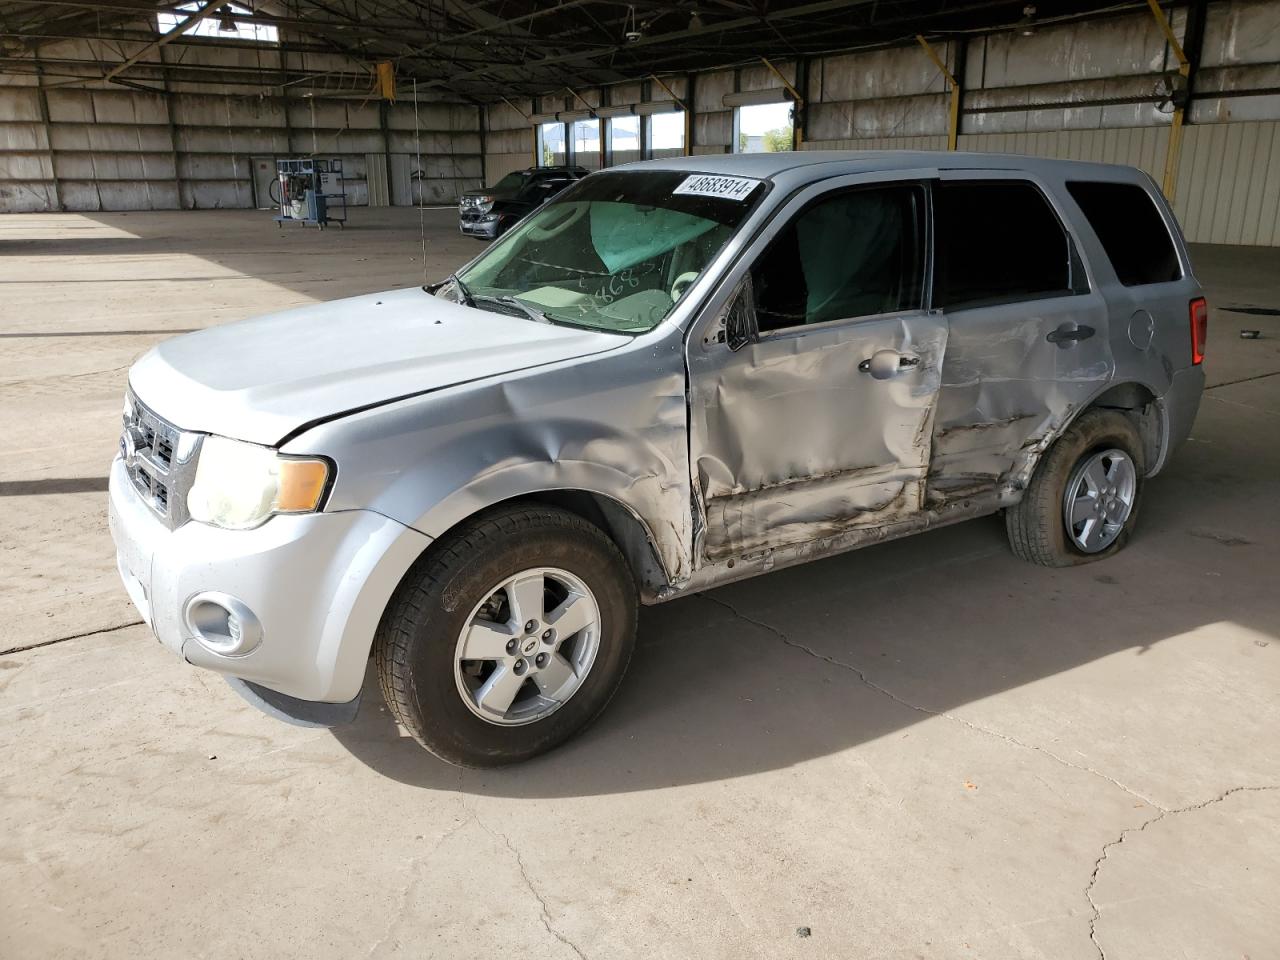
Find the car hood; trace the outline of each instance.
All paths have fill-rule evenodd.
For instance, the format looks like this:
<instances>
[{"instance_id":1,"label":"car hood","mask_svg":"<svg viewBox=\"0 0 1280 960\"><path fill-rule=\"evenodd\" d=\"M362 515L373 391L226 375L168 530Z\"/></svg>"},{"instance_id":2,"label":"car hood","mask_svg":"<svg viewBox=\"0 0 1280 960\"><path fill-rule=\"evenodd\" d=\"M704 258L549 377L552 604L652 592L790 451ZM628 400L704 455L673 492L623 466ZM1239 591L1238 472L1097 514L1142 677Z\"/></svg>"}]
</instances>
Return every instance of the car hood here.
<instances>
[{"instance_id":1,"label":"car hood","mask_svg":"<svg viewBox=\"0 0 1280 960\"><path fill-rule=\"evenodd\" d=\"M510 188L489 188L469 190L463 193L461 197L468 198L492 197L496 200L507 200L516 198L521 191L521 187L514 187Z\"/></svg>"},{"instance_id":2,"label":"car hood","mask_svg":"<svg viewBox=\"0 0 1280 960\"><path fill-rule=\"evenodd\" d=\"M141 401L181 429L215 434L273 446L303 425L452 385L608 351L627 342L618 335L570 328L474 309L440 299L414 288L318 304L192 333L163 342L144 355L130 371L129 384Z\"/></svg>"}]
</instances>

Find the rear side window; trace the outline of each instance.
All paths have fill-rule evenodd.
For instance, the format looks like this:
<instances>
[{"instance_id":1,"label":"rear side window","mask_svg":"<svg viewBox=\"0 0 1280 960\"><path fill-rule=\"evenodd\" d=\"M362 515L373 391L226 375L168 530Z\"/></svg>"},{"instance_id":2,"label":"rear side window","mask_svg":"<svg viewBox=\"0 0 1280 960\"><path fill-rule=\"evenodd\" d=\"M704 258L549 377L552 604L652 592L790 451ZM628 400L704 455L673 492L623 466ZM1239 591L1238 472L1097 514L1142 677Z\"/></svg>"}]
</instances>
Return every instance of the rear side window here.
<instances>
[{"instance_id":1,"label":"rear side window","mask_svg":"<svg viewBox=\"0 0 1280 960\"><path fill-rule=\"evenodd\" d=\"M935 228L934 307L955 308L1070 295L1073 291L1073 253L1070 241L1052 208L1038 189L1026 182L986 181L940 181L934 190Z\"/></svg>"},{"instance_id":2,"label":"rear side window","mask_svg":"<svg viewBox=\"0 0 1280 960\"><path fill-rule=\"evenodd\" d=\"M1080 181L1067 183L1067 189L1095 231L1123 286L1133 286L1177 280L1181 277L1181 267L1169 232L1153 200L1143 188L1132 184Z\"/></svg>"}]
</instances>

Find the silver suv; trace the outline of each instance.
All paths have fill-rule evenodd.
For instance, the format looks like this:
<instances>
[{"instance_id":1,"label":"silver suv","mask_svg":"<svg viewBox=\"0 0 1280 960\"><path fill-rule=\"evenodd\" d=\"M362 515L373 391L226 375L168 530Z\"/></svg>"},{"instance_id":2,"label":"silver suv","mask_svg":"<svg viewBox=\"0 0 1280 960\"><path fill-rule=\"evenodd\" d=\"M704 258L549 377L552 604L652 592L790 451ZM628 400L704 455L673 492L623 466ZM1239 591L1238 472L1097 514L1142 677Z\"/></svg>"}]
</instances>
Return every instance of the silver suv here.
<instances>
[{"instance_id":1,"label":"silver suv","mask_svg":"<svg viewBox=\"0 0 1280 960\"><path fill-rule=\"evenodd\" d=\"M132 367L120 453L111 470L110 513L122 579L159 641L192 664L220 672L257 706L294 721L328 726L354 717L371 648L391 713L426 749L455 764L486 765L522 760L557 746L598 716L618 687L634 648L637 608L800 562L1002 511L1014 553L1031 562L1058 566L1102 559L1124 547L1134 527L1143 488L1189 432L1200 398L1207 309L1173 215L1148 177L1130 168L987 155L813 152L654 161L589 175L441 284L316 305L166 341Z\"/></svg>"}]
</instances>

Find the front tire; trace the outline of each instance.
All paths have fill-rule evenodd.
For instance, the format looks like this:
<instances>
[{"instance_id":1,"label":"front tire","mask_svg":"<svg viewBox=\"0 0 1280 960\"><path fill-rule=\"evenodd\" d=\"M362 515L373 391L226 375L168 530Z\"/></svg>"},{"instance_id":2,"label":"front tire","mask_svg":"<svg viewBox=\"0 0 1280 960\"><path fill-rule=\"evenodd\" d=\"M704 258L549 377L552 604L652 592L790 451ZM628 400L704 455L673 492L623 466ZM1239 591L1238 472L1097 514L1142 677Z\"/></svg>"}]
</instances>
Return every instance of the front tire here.
<instances>
[{"instance_id":1,"label":"front tire","mask_svg":"<svg viewBox=\"0 0 1280 960\"><path fill-rule=\"evenodd\" d=\"M498 509L468 522L435 544L409 573L387 606L375 639L375 658L384 696L393 715L421 745L441 759L460 766L488 767L523 761L553 749L584 729L599 715L619 687L635 645L637 594L628 566L614 544L594 525L566 511L536 503Z\"/></svg>"},{"instance_id":2,"label":"front tire","mask_svg":"<svg viewBox=\"0 0 1280 960\"><path fill-rule=\"evenodd\" d=\"M1061 567L1104 559L1121 550L1129 540L1138 516L1145 470L1142 441L1132 421L1120 411L1098 408L1085 411L1051 446L1038 465L1021 502L1005 511L1006 526L1011 548L1018 558L1044 566Z\"/></svg>"}]
</instances>

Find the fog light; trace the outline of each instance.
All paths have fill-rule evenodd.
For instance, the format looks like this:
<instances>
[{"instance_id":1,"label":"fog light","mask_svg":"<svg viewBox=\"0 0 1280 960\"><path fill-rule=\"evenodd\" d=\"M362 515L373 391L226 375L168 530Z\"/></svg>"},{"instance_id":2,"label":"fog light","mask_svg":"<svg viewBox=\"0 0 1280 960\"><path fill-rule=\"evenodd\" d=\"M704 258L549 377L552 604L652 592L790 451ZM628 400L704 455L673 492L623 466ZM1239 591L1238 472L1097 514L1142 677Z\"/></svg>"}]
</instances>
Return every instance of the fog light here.
<instances>
[{"instance_id":1,"label":"fog light","mask_svg":"<svg viewBox=\"0 0 1280 960\"><path fill-rule=\"evenodd\" d=\"M261 624L256 616L242 601L223 593L208 592L195 595L188 602L183 616L191 635L207 649L222 656L242 656L252 651L261 643L263 632Z\"/></svg>"}]
</instances>

